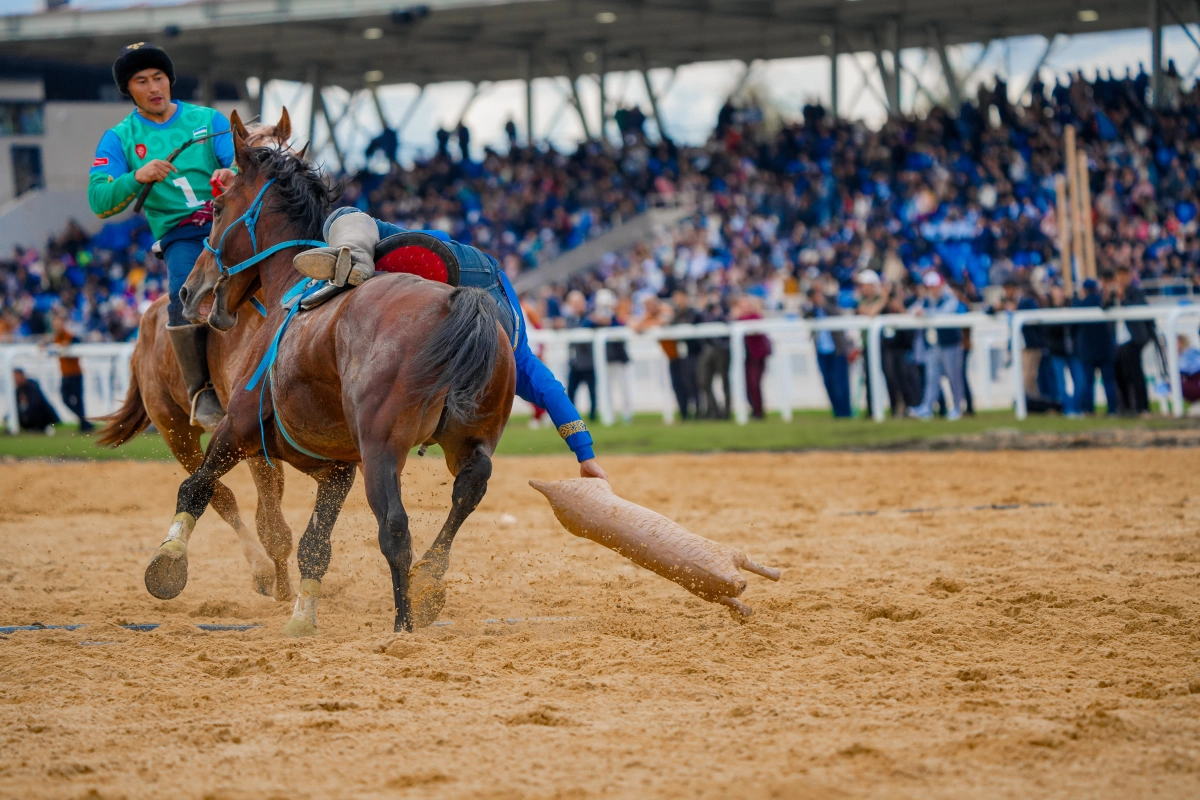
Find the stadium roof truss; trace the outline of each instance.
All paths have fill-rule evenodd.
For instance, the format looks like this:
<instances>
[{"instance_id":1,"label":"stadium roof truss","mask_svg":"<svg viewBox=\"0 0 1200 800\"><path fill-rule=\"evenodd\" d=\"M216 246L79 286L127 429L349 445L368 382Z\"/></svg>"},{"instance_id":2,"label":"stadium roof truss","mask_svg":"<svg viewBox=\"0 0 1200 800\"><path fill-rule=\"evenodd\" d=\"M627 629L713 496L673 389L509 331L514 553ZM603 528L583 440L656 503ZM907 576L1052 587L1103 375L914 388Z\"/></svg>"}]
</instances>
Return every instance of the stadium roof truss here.
<instances>
[{"instance_id":1,"label":"stadium roof truss","mask_svg":"<svg viewBox=\"0 0 1200 800\"><path fill-rule=\"evenodd\" d=\"M296 80L314 86L340 86L352 92L382 83L419 85L458 80L479 82L579 75L678 66L702 61L767 59L872 52L889 108L899 108L900 80L892 54L903 48L932 48L939 56L952 102L959 99L960 79L953 74L945 47L1038 33L1052 42L1057 35L1150 27L1161 56L1161 25L1200 21L1200 0L428 0L420 5L406 5L407 0L203 0L181 4L102 11L59 10L36 15L0 17L0 46L6 55L108 66L121 46L143 38L169 48L180 72L197 76L203 90L217 80L229 80L245 91L245 78ZM313 113L328 114L316 93ZM580 111L577 89L572 104Z\"/></svg>"},{"instance_id":2,"label":"stadium roof truss","mask_svg":"<svg viewBox=\"0 0 1200 800\"><path fill-rule=\"evenodd\" d=\"M1053 35L1143 27L1148 25L1147 0L700 0L525 0L517 3L480 0L428 0L421 6L405 6L403 0L209 0L174 5L103 11L56 11L37 15L0 17L0 42L8 55L108 65L121 45L144 38L169 47L182 72L238 81L251 75L305 81L317 67L325 83L353 90L365 85L367 74L382 74L386 82L423 84L453 80L490 81L637 69L728 59L744 60L829 55L835 40L840 52L863 52L975 42L1025 34ZM1160 0L1170 20L1172 7L1188 21L1200 21L1195 0ZM585 52L604 60L583 63Z\"/></svg>"}]
</instances>

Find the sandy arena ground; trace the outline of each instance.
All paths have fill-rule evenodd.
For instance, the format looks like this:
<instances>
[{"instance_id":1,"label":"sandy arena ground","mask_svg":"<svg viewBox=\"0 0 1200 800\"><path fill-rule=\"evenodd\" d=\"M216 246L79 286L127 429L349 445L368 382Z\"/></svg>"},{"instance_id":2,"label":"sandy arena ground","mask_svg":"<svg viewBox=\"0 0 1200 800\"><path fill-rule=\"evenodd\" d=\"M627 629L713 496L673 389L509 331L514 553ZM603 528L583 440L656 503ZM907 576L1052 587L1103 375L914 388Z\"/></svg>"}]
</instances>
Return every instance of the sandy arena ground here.
<instances>
[{"instance_id":1,"label":"sandy arena ground","mask_svg":"<svg viewBox=\"0 0 1200 800\"><path fill-rule=\"evenodd\" d=\"M747 625L593 543L568 536L526 479L571 477L567 458L500 458L488 497L457 539L444 625L404 637L391 634L390 584L359 482L338 525L317 640L288 640L279 632L291 608L255 594L233 533L210 510L192 538L188 589L173 602L154 601L142 586L143 567L168 528L182 471L172 464L0 464L0 623L88 623L78 631L19 632L0 641L0 796L21 798L730 797L1198 797L1200 791L1200 499L1196 497L1196 449L1069 452L666 456L605 459L617 492L785 571L779 585L751 575L744 598L758 613ZM412 459L404 494L420 547L429 541L448 507L450 486L442 461ZM284 508L297 537L311 510L312 482L292 472ZM248 633L202 633L194 622L263 623ZM248 474L242 466L229 479L246 512L254 502ZM128 632L117 622L163 622L156 633Z\"/></svg>"}]
</instances>

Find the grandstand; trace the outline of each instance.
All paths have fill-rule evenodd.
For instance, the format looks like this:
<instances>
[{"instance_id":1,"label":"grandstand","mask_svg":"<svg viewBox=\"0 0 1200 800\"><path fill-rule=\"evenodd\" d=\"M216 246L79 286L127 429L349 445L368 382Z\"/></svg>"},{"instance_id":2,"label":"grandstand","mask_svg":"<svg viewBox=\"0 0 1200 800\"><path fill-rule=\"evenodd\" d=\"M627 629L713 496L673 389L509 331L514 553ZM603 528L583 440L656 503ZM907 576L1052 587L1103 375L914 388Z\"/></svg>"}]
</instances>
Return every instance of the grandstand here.
<instances>
[{"instance_id":1,"label":"grandstand","mask_svg":"<svg viewBox=\"0 0 1200 800\"><path fill-rule=\"evenodd\" d=\"M164 290L164 273L136 219L119 222L94 240L95 220L75 209L79 223L45 250L45 231L28 222L50 217L40 210L80 191L70 151L87 152L96 131L125 111L111 99L103 65L119 41L152 35L169 44L185 76L180 93L254 112L267 80L306 81L327 132L339 129L322 100L324 87L336 86L374 98L383 82L526 80L526 130L510 130L508 151L489 147L483 159L472 158L459 131L446 131L429 161L344 175L344 202L411 228L438 227L495 255L527 296L529 308L551 327L576 324L564 310L569 290L581 291L592 310L602 289L617 297L616 319L626 324L646 316L645 297L675 295L675 322L730 320L737 296L755 296L769 315L794 316L806 309L813 284L835 297L837 314L854 313L856 275L866 269L882 276L907 310L921 294L911 283L932 270L955 284L964 303L980 310L994 305L1005 281L1025 281L1029 302L1047 303L1048 288L1063 272L1057 246L1053 174L1061 170L1063 125L1076 126L1093 167L1100 268L1135 268L1144 286L1164 290L1153 301L1193 292L1200 254L1193 231L1197 203L1190 142L1178 123L1197 114L1197 95L1173 66L1152 58L1149 72L1045 86L1035 74L1024 88L998 80L966 99L966 75L955 73L947 46L1035 32L1046 36L1045 60L1058 34L1122 28L1149 21L1158 50L1164 21L1186 21L1165 1L1136 12L1126 3L1042 3L1036 9L967 3L948 14L927 3L894 7L868 0L850 4L571 4L549 1L536 3L436 3L399 9L374 3L184 4L103 11L62 11L9 19L0 36L8 42L1 69L34 107L44 98L46 190L27 193L0 223L29 247L9 266L4 326L16 338L41 336L53 308L68 309L87 340L122 339L132 334L138 310ZM805 106L802 119L782 120L753 93L731 94L704 146L686 147L665 136L648 70L696 61L855 53L873 56L885 104L897 113L903 84L940 103L919 115L894 113L879 132L837 114L838 68L831 69L830 107ZM530 145L532 79L565 74L574 90L566 99L589 132L578 86L583 72L640 71L650 99L649 114L612 107L599 92L607 137L592 136L571 155ZM941 90L900 79L898 50L923 47L943 69ZM1142 180L1137 173L1146 132L1156 140L1155 171ZM341 163L343 146L333 134L329 142ZM698 413L700 400L679 402Z\"/></svg>"}]
</instances>

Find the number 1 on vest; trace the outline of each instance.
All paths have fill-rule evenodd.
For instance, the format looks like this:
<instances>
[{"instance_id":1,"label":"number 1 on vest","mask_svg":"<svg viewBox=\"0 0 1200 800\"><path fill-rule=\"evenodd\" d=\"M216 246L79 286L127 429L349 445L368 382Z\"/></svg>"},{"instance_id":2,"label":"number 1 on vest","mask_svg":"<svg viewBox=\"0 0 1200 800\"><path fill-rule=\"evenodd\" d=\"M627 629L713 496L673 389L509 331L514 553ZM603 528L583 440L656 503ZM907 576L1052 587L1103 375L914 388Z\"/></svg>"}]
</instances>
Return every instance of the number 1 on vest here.
<instances>
[{"instance_id":1,"label":"number 1 on vest","mask_svg":"<svg viewBox=\"0 0 1200 800\"><path fill-rule=\"evenodd\" d=\"M188 208L194 208L202 206L204 202L198 199L192 188L185 177L179 177L172 181L172 184L180 188L185 197Z\"/></svg>"}]
</instances>

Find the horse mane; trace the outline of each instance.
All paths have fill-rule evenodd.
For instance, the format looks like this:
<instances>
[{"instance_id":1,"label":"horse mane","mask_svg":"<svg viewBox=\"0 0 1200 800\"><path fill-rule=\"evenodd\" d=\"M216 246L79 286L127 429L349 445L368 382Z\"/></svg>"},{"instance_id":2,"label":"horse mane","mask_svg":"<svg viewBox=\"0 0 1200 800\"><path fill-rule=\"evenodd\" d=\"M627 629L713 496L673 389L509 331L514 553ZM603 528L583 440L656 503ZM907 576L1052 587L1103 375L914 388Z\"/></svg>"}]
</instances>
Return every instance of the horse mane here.
<instances>
[{"instance_id":1,"label":"horse mane","mask_svg":"<svg viewBox=\"0 0 1200 800\"><path fill-rule=\"evenodd\" d=\"M322 237L322 228L332 203L342 194L341 184L330 186L318 169L288 150L270 146L250 147L241 149L238 156L238 166L249 181L261 176L274 182L270 209L285 216L291 225L297 229L300 236L312 239Z\"/></svg>"}]
</instances>

